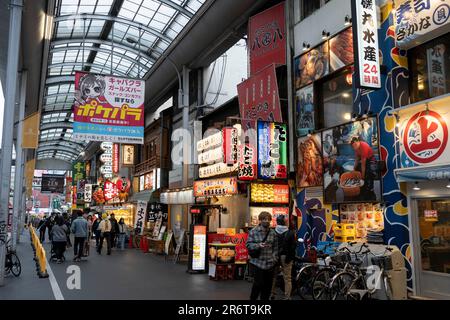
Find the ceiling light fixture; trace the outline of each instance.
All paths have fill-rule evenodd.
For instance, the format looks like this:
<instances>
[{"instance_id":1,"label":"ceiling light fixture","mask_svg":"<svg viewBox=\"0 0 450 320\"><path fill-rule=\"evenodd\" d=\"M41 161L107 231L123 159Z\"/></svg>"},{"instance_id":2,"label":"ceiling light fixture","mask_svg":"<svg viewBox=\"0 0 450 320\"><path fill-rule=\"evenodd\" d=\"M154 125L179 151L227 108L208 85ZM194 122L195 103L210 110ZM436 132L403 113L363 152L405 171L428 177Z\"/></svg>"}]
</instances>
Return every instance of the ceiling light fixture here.
<instances>
[{"instance_id":1,"label":"ceiling light fixture","mask_svg":"<svg viewBox=\"0 0 450 320\"><path fill-rule=\"evenodd\" d=\"M450 189L450 178L449 181L446 187L446 188Z\"/></svg>"},{"instance_id":2,"label":"ceiling light fixture","mask_svg":"<svg viewBox=\"0 0 450 320\"><path fill-rule=\"evenodd\" d=\"M419 186L418 182L415 182L415 187L414 185L413 190L418 191L422 190L421 189Z\"/></svg>"}]
</instances>

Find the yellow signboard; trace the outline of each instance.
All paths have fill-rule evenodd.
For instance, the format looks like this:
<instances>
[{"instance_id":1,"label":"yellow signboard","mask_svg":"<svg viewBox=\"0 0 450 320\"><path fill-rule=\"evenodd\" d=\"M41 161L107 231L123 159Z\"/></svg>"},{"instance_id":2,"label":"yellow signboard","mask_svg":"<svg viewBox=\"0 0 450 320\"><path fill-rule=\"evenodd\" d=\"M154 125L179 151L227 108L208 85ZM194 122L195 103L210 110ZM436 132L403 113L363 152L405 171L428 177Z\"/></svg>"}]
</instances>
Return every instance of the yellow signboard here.
<instances>
[{"instance_id":1,"label":"yellow signboard","mask_svg":"<svg viewBox=\"0 0 450 320\"><path fill-rule=\"evenodd\" d=\"M22 148L27 149L36 149L38 145L39 132L40 114L37 112L24 119L23 127L23 131Z\"/></svg>"},{"instance_id":2,"label":"yellow signboard","mask_svg":"<svg viewBox=\"0 0 450 320\"><path fill-rule=\"evenodd\" d=\"M26 189L26 193L28 197L31 197L32 195L32 183L34 175L35 165L36 160L34 159L27 161L25 165L25 169Z\"/></svg>"}]
</instances>

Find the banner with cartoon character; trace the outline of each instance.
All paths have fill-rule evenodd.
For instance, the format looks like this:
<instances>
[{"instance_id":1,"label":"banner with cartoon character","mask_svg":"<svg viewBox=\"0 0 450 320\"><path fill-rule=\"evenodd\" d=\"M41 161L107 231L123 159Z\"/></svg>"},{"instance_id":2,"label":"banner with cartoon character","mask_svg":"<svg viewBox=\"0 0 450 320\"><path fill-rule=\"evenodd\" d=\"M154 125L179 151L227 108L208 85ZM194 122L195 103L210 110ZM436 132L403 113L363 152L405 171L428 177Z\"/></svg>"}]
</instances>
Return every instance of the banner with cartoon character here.
<instances>
[{"instance_id":1,"label":"banner with cartoon character","mask_svg":"<svg viewBox=\"0 0 450 320\"><path fill-rule=\"evenodd\" d=\"M75 72L75 100L73 137L77 140L102 141L121 143L143 144L144 132L144 106L145 82L140 80L115 77L82 72Z\"/></svg>"}]
</instances>

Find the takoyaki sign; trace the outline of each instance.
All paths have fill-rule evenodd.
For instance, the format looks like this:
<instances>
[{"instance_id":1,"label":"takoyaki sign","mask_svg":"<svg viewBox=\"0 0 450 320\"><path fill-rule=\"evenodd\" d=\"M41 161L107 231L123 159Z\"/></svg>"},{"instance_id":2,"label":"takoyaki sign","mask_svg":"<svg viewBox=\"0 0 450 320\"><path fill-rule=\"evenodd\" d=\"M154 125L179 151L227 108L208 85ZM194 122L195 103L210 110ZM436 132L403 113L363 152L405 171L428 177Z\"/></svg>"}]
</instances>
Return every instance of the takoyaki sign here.
<instances>
[{"instance_id":1,"label":"takoyaki sign","mask_svg":"<svg viewBox=\"0 0 450 320\"><path fill-rule=\"evenodd\" d=\"M73 137L78 140L103 141L123 143L143 144L144 132L144 104L145 82L140 80L114 77L82 72L76 72L75 77L75 95L74 124Z\"/></svg>"},{"instance_id":2,"label":"takoyaki sign","mask_svg":"<svg viewBox=\"0 0 450 320\"><path fill-rule=\"evenodd\" d=\"M400 139L400 158L402 167L409 167L450 163L450 147L449 143L450 115L450 108L442 108L430 110L404 110L399 113L400 119L400 125L399 129Z\"/></svg>"}]
</instances>

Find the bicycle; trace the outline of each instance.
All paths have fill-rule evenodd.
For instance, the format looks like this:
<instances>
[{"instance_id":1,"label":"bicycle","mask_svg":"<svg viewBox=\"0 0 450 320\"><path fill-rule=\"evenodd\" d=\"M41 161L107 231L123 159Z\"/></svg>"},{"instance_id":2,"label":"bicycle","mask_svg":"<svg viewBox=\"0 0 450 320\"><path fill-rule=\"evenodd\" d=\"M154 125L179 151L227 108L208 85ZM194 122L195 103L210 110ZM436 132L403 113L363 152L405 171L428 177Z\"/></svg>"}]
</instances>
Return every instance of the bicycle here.
<instances>
[{"instance_id":1,"label":"bicycle","mask_svg":"<svg viewBox=\"0 0 450 320\"><path fill-rule=\"evenodd\" d=\"M20 260L14 251L12 250L11 245L11 240L8 240L5 245L6 249L5 264L5 274L7 274L12 273L15 277L19 277L21 273L21 265ZM1 241L4 242L4 240Z\"/></svg>"},{"instance_id":2,"label":"bicycle","mask_svg":"<svg viewBox=\"0 0 450 320\"><path fill-rule=\"evenodd\" d=\"M372 256L371 261L372 265L377 266L380 270L376 279L376 282L373 288L369 288L367 284L366 277L366 271L358 267L358 272L355 278L352 282L348 289L346 294L347 300L358 300L371 299L378 289L379 283L383 283L384 292L387 300L392 300L392 291L390 281L390 276L386 272L386 270L392 270L393 266L391 257L385 255L388 251L392 252L394 248L387 247L383 254L379 255L375 255L369 248L364 254L371 254Z\"/></svg>"},{"instance_id":3,"label":"bicycle","mask_svg":"<svg viewBox=\"0 0 450 320\"><path fill-rule=\"evenodd\" d=\"M325 258L325 266L318 272L313 281L313 289L312 291L314 300L336 300L338 297L343 285L341 282L333 282L337 274L344 272L358 263L351 260L351 251L346 247L341 248L335 256ZM353 246L357 242L352 242L348 245ZM357 252L357 254L361 252L362 248Z\"/></svg>"}]
</instances>

